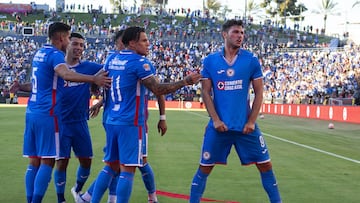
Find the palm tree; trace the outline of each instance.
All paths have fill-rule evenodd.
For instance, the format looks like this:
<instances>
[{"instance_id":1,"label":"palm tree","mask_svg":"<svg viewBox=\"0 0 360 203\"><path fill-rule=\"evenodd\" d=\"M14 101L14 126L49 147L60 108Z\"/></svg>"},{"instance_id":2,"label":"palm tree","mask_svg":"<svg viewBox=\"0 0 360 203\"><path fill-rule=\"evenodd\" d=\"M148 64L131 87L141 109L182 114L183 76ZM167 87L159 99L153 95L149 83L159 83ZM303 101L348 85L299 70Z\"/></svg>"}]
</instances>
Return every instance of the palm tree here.
<instances>
[{"instance_id":1,"label":"palm tree","mask_svg":"<svg viewBox=\"0 0 360 203\"><path fill-rule=\"evenodd\" d=\"M120 14L122 10L122 0L109 0L111 5L112 5L113 10L114 14L117 9Z\"/></svg>"},{"instance_id":2,"label":"palm tree","mask_svg":"<svg viewBox=\"0 0 360 203\"><path fill-rule=\"evenodd\" d=\"M207 0L207 7L208 9L213 11L214 14L216 14L219 10L221 7L221 3L219 1L215 0Z\"/></svg>"},{"instance_id":3,"label":"palm tree","mask_svg":"<svg viewBox=\"0 0 360 203\"><path fill-rule=\"evenodd\" d=\"M254 0L249 0L247 3L246 7L246 11L244 12L247 12L248 17L250 17L254 14L255 16L260 10L261 12L261 8L260 4L255 3Z\"/></svg>"},{"instance_id":4,"label":"palm tree","mask_svg":"<svg viewBox=\"0 0 360 203\"><path fill-rule=\"evenodd\" d=\"M327 19L329 15L339 15L339 13L335 13L336 9L337 3L332 0L322 0L321 5L319 8L319 10L314 11L314 13L323 15L324 25L323 30L324 28L324 33L326 30L326 25Z\"/></svg>"},{"instance_id":5,"label":"palm tree","mask_svg":"<svg viewBox=\"0 0 360 203\"><path fill-rule=\"evenodd\" d=\"M355 6L360 5L360 1L356 1L352 6L353 9Z\"/></svg>"}]
</instances>

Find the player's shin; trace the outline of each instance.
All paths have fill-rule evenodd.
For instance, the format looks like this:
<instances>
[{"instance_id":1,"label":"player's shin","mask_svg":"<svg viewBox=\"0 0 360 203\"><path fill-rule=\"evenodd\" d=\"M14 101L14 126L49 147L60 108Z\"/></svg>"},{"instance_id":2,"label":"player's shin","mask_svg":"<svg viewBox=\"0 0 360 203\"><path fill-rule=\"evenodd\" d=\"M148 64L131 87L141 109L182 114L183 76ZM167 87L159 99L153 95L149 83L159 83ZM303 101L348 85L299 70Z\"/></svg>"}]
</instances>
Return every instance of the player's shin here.
<instances>
[{"instance_id":1,"label":"player's shin","mask_svg":"<svg viewBox=\"0 0 360 203\"><path fill-rule=\"evenodd\" d=\"M278 188L277 182L275 176L273 172L273 170L269 170L265 172L260 172L261 176L262 184L264 188L267 193L271 203L281 203L281 199L280 194Z\"/></svg>"},{"instance_id":2,"label":"player's shin","mask_svg":"<svg viewBox=\"0 0 360 203\"><path fill-rule=\"evenodd\" d=\"M57 169L55 169L54 174L54 180L55 188L57 195L58 201L59 203L64 202L65 202L64 191L65 193L66 179L66 171L62 171Z\"/></svg>"},{"instance_id":3,"label":"player's shin","mask_svg":"<svg viewBox=\"0 0 360 203\"><path fill-rule=\"evenodd\" d=\"M203 173L199 168L194 176L191 187L189 203L200 203L200 200L205 190L208 174Z\"/></svg>"},{"instance_id":4,"label":"player's shin","mask_svg":"<svg viewBox=\"0 0 360 203\"><path fill-rule=\"evenodd\" d=\"M149 201L150 200L154 202L157 202L156 189L154 174L152 169L149 163L146 163L143 167L139 167L139 169L141 172L143 181L148 192L149 197Z\"/></svg>"},{"instance_id":5,"label":"player's shin","mask_svg":"<svg viewBox=\"0 0 360 203\"><path fill-rule=\"evenodd\" d=\"M120 203L128 203L129 201L133 185L133 181L134 175L133 173L125 172L121 172L119 178L117 188L117 202Z\"/></svg>"},{"instance_id":6,"label":"player's shin","mask_svg":"<svg viewBox=\"0 0 360 203\"><path fill-rule=\"evenodd\" d=\"M37 172L39 168L31 165L29 165L26 171L25 176L25 182L27 202L30 203L31 203L34 190L34 182Z\"/></svg>"}]
</instances>

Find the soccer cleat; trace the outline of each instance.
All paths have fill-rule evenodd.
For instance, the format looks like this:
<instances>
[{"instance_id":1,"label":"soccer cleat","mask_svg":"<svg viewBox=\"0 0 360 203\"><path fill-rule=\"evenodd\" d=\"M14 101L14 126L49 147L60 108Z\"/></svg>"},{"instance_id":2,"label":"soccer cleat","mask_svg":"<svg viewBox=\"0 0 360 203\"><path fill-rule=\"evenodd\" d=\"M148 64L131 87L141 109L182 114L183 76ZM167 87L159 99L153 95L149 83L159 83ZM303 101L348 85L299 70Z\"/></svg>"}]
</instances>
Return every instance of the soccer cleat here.
<instances>
[{"instance_id":1,"label":"soccer cleat","mask_svg":"<svg viewBox=\"0 0 360 203\"><path fill-rule=\"evenodd\" d=\"M75 187L75 186L71 188L71 194L72 194L75 201L75 203L90 203L86 201L81 198L81 194L76 192Z\"/></svg>"},{"instance_id":2,"label":"soccer cleat","mask_svg":"<svg viewBox=\"0 0 360 203\"><path fill-rule=\"evenodd\" d=\"M91 203L87 201L86 201L83 199L82 199L80 194L78 193L75 200L75 203Z\"/></svg>"}]
</instances>

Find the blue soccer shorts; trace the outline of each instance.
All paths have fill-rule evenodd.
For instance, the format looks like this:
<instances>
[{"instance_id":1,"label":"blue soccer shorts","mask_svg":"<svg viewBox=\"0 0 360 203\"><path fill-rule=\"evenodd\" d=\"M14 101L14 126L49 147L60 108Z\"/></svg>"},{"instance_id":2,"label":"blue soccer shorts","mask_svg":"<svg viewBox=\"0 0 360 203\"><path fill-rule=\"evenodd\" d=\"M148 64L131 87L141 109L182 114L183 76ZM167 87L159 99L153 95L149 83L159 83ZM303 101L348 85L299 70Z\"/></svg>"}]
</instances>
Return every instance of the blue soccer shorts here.
<instances>
[{"instance_id":1,"label":"blue soccer shorts","mask_svg":"<svg viewBox=\"0 0 360 203\"><path fill-rule=\"evenodd\" d=\"M145 130L144 126L115 125L108 124L106 127L106 147L104 159L105 162L113 162L120 161L120 164L124 164L126 166L143 166L143 145L142 143L145 136Z\"/></svg>"},{"instance_id":2,"label":"blue soccer shorts","mask_svg":"<svg viewBox=\"0 0 360 203\"><path fill-rule=\"evenodd\" d=\"M90 134L87 121L85 119L84 121L64 123L64 121L61 125L60 138L60 159L63 158L70 158L71 153L71 149L73 149L75 156L79 158L92 158L93 156L92 143Z\"/></svg>"},{"instance_id":3,"label":"blue soccer shorts","mask_svg":"<svg viewBox=\"0 0 360 203\"><path fill-rule=\"evenodd\" d=\"M264 139L259 128L258 129L257 124L253 133L249 134L244 134L241 132L235 131L219 132L212 127L207 126L205 131L201 156L200 164L206 166L211 166L217 164L227 164L227 158L231 150L232 146L234 146L242 165L245 165L270 161L269 153Z\"/></svg>"},{"instance_id":4,"label":"blue soccer shorts","mask_svg":"<svg viewBox=\"0 0 360 203\"><path fill-rule=\"evenodd\" d=\"M55 116L26 113L25 123L24 139L23 148L23 153L24 157L54 158L58 157L59 153L59 131L58 118Z\"/></svg>"}]
</instances>

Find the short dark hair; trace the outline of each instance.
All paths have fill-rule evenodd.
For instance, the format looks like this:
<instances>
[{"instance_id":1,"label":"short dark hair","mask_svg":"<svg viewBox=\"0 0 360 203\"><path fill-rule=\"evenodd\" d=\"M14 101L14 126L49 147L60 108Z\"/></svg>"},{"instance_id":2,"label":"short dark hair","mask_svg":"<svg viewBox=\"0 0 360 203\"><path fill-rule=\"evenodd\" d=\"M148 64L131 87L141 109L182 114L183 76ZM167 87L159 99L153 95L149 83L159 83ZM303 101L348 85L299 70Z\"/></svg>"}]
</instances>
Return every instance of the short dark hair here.
<instances>
[{"instance_id":1,"label":"short dark hair","mask_svg":"<svg viewBox=\"0 0 360 203\"><path fill-rule=\"evenodd\" d=\"M234 26L234 25L243 27L243 23L242 20L238 20L233 19L226 21L222 26L222 30L223 32L227 32L228 31L230 27Z\"/></svg>"},{"instance_id":2,"label":"short dark hair","mask_svg":"<svg viewBox=\"0 0 360 203\"><path fill-rule=\"evenodd\" d=\"M118 31L117 31L113 38L113 41L116 42L119 38L123 37L124 31L126 30L123 29Z\"/></svg>"},{"instance_id":3,"label":"short dark hair","mask_svg":"<svg viewBox=\"0 0 360 203\"><path fill-rule=\"evenodd\" d=\"M128 46L130 41L135 40L133 41L138 41L140 37L140 33L145 32L145 29L140 27L134 26L130 27L127 27L129 28L125 29L122 39L122 41L125 47Z\"/></svg>"},{"instance_id":4,"label":"short dark hair","mask_svg":"<svg viewBox=\"0 0 360 203\"><path fill-rule=\"evenodd\" d=\"M62 32L66 32L70 31L71 27L68 25L64 23L60 22L55 22L51 24L50 23L48 30L48 36L51 40L52 37L54 37L55 33Z\"/></svg>"},{"instance_id":5,"label":"short dark hair","mask_svg":"<svg viewBox=\"0 0 360 203\"><path fill-rule=\"evenodd\" d=\"M80 35L82 34L76 32L72 32L70 36L70 38L75 37L75 38L79 38L84 40L86 39L82 36L84 35Z\"/></svg>"}]
</instances>

